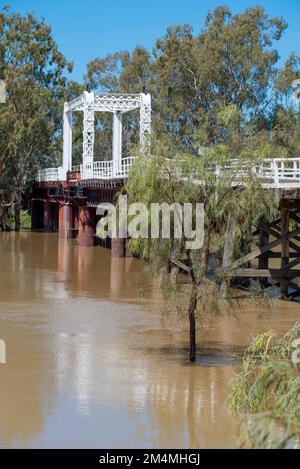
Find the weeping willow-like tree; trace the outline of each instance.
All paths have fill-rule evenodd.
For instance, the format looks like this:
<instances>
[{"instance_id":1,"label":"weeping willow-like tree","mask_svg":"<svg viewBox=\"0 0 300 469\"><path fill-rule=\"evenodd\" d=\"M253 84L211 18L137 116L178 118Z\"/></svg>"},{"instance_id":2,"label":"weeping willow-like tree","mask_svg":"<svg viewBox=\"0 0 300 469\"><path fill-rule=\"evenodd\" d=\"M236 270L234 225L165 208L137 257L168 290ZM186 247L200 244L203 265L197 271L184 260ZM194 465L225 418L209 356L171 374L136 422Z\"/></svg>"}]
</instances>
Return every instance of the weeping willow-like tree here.
<instances>
[{"instance_id":1,"label":"weeping willow-like tree","mask_svg":"<svg viewBox=\"0 0 300 469\"><path fill-rule=\"evenodd\" d=\"M190 361L196 361L196 339L197 321L201 322L201 313L208 309L218 311L221 300L227 300L230 296L230 266L235 257L244 254L251 241L253 227L262 217L269 218L272 211L273 204L268 195L267 191L263 191L258 179L253 171L253 167L259 162L255 151L249 151L249 142L240 142L240 152L234 164L230 163L232 156L230 141L236 131L230 127L236 117L236 113L231 111L226 128L230 137L227 144L215 145L204 150L201 157L196 158L188 154L174 154L170 144L159 142L154 145L153 155L150 159L140 158L133 167L125 188L129 203L144 203L150 211L152 204L167 204L175 209L171 211L172 221L177 218L176 204L190 203L193 207L192 216L192 227L195 231L203 228L197 222L196 204L203 204L204 212L203 243L195 248L189 245L190 240L184 231L179 238L174 228L170 233L170 238L164 238L161 229L157 238L151 238L151 227L152 219L150 220L148 238L141 237L130 241L131 250L135 255L148 261L149 268L152 274L156 273L159 285L167 298L176 298L173 304L180 305L180 313L182 317L188 317L190 328ZM183 282L178 282L172 274L177 269L185 271L188 275ZM162 227L164 214L160 219L160 229Z\"/></svg>"},{"instance_id":2,"label":"weeping willow-like tree","mask_svg":"<svg viewBox=\"0 0 300 469\"><path fill-rule=\"evenodd\" d=\"M300 330L300 324L296 324L294 328L285 335L281 335L271 332L265 333L253 339L243 359L242 368L233 380L230 401L231 410L236 414L243 417L243 439L246 446L263 449L278 448L300 448L300 371L299 366Z\"/></svg>"}]
</instances>

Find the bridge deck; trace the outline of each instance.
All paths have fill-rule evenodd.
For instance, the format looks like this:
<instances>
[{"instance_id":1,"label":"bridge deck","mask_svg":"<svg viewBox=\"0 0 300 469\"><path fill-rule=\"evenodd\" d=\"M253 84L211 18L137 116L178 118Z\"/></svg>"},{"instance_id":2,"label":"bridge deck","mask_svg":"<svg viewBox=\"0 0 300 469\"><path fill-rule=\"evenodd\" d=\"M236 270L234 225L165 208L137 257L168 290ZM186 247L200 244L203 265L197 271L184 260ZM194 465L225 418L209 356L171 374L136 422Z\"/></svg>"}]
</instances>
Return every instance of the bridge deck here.
<instances>
[{"instance_id":1,"label":"bridge deck","mask_svg":"<svg viewBox=\"0 0 300 469\"><path fill-rule=\"evenodd\" d=\"M300 190L300 158L276 158L272 159L264 159L249 170L248 163L245 167L241 166L237 160L232 160L226 165L225 170L235 172L235 181L232 185L238 185L238 181L239 177L244 179L245 175L258 177L263 187L267 189L273 189ZM84 164L72 168L73 182L83 185L89 185L102 181L114 181L128 178L130 168L136 159L133 155L132 157L123 158L119 167L115 167L113 161L98 161L88 164ZM50 168L38 171L37 178L37 182L62 182L62 168ZM197 174L187 175L182 168L180 175L183 177L192 177L196 184L201 182ZM217 175L221 175L223 171L216 167L213 171ZM172 168L172 160L168 160L170 164ZM70 174L67 179L70 181ZM178 174L178 165L176 170Z\"/></svg>"}]
</instances>

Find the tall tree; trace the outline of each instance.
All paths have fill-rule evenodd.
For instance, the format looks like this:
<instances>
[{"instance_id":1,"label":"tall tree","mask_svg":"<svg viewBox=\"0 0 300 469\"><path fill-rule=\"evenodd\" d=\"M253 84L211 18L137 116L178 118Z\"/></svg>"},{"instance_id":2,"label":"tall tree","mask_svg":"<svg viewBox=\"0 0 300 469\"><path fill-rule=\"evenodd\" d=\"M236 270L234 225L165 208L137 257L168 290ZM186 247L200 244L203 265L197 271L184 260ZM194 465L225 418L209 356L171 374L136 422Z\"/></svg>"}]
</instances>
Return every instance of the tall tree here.
<instances>
[{"instance_id":1,"label":"tall tree","mask_svg":"<svg viewBox=\"0 0 300 469\"><path fill-rule=\"evenodd\" d=\"M58 163L58 150L57 143L61 130L61 123L62 101L65 92L67 81L65 75L65 71L71 71L72 66L63 56L58 49L51 35L51 28L41 20L37 19L32 15L23 16L17 13L11 13L7 6L0 12L0 75L6 85L7 94L6 103L1 105L0 122L0 205L2 213L7 211L7 206L15 209L18 229L20 204L22 196L32 181L37 169L43 165L50 166Z\"/></svg>"},{"instance_id":2,"label":"tall tree","mask_svg":"<svg viewBox=\"0 0 300 469\"><path fill-rule=\"evenodd\" d=\"M169 137L176 149L198 155L204 147L223 142L227 135L226 123L222 123L217 117L224 107L233 106L242 113L244 126L241 132L251 137L259 132L261 138L268 139L285 146L288 154L295 152L297 147L297 140L295 136L297 125L293 112L286 112L291 102L290 85L299 72L299 60L295 55L291 55L282 70L279 65L279 55L275 47L287 28L287 23L281 18L269 17L262 7L257 6L235 15L226 7L219 7L208 13L204 26L200 32L194 33L190 25L179 25L168 28L165 35L157 41L151 54L139 46L131 53L125 51L98 58L88 64L86 78L95 90L110 92L140 92L145 84L153 98L153 131L161 138ZM131 135L137 128L137 119L129 118L125 125L126 131ZM288 138L283 139L285 131L289 126ZM273 130L278 133L278 141L275 137Z\"/></svg>"},{"instance_id":3,"label":"tall tree","mask_svg":"<svg viewBox=\"0 0 300 469\"><path fill-rule=\"evenodd\" d=\"M190 137L196 132L201 132L203 145L212 144L222 141L224 127L217 120L218 112L225 106L234 105L241 111L248 122L252 122L275 106L276 102L274 94L275 83L279 73L277 64L279 57L278 52L272 48L273 44L280 39L287 26L286 22L280 18L270 18L261 7L248 8L241 14L233 15L227 7L220 7L207 15L205 26L199 34L193 35L190 26L169 28L165 37L157 41L154 53L156 58L155 65L158 94L157 98L160 116L166 122L168 129L190 149L194 148Z\"/></svg>"}]
</instances>

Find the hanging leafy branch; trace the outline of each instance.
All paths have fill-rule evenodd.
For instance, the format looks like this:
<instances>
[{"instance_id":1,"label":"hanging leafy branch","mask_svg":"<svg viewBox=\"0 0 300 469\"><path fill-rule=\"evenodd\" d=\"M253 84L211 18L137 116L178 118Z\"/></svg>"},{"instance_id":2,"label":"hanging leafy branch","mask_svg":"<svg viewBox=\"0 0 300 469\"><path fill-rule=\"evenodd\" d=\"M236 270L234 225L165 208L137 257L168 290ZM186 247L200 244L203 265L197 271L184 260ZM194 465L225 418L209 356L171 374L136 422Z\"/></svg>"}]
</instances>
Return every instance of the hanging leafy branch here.
<instances>
[{"instance_id":1,"label":"hanging leafy branch","mask_svg":"<svg viewBox=\"0 0 300 469\"><path fill-rule=\"evenodd\" d=\"M294 328L283 336L272 332L262 334L253 339L243 358L242 368L232 382L231 395L229 400L231 409L235 415L243 417L244 444L256 448L300 448L300 379L299 366L291 360L296 351L295 344L300 342L300 324L296 324Z\"/></svg>"}]
</instances>

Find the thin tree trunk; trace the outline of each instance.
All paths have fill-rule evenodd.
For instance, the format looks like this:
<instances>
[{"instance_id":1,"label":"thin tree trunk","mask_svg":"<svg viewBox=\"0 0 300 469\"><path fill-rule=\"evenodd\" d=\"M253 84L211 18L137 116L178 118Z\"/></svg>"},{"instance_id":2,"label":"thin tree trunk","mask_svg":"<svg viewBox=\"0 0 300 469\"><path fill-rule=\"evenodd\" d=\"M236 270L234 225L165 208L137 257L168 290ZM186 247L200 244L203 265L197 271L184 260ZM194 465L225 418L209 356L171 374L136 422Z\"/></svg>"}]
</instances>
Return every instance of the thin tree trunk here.
<instances>
[{"instance_id":1,"label":"thin tree trunk","mask_svg":"<svg viewBox=\"0 0 300 469\"><path fill-rule=\"evenodd\" d=\"M20 224L21 226L20 220L20 216L21 208L19 204L16 204L14 209L15 219L15 231L18 232L20 231Z\"/></svg>"},{"instance_id":2,"label":"thin tree trunk","mask_svg":"<svg viewBox=\"0 0 300 469\"><path fill-rule=\"evenodd\" d=\"M195 314L197 306L197 297L198 289L196 284L194 284L193 283L190 297L189 308L189 313L190 335L190 361L195 363L196 359L196 321Z\"/></svg>"},{"instance_id":3,"label":"thin tree trunk","mask_svg":"<svg viewBox=\"0 0 300 469\"><path fill-rule=\"evenodd\" d=\"M0 231L2 231L6 232L11 231L11 228L8 221L8 217L7 208L5 207L0 208Z\"/></svg>"}]
</instances>

